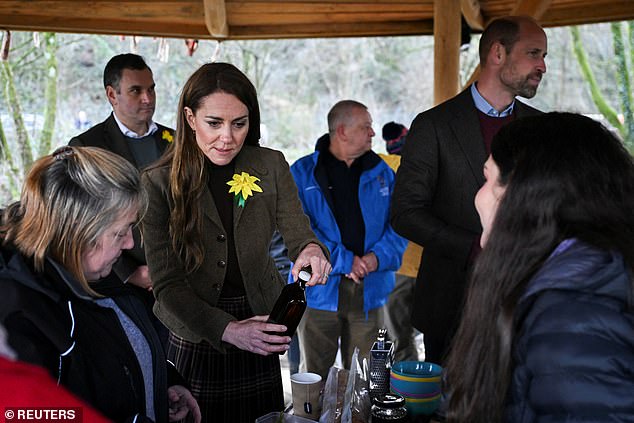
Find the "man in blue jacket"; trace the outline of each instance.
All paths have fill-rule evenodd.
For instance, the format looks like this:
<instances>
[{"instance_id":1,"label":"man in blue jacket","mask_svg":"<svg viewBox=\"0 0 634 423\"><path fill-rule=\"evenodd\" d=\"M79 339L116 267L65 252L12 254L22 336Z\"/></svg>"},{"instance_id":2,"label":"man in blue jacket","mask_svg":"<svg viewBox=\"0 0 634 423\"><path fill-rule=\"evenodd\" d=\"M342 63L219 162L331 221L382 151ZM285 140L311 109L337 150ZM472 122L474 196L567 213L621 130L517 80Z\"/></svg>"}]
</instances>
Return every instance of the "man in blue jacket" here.
<instances>
[{"instance_id":1,"label":"man in blue jacket","mask_svg":"<svg viewBox=\"0 0 634 423\"><path fill-rule=\"evenodd\" d=\"M315 152L298 160L291 168L305 213L309 216L312 228L318 237L330 250L333 269L327 284L308 288L306 292L308 306L298 331L302 353L302 366L304 370L320 374L324 380L337 355L339 337L341 345L341 356L344 367L349 369L354 348L359 347L361 357L367 356L379 329L383 324L382 308L394 286L395 272L400 266L407 241L395 233L389 224L389 210L394 181L394 173L377 154L371 151L372 138L375 134L372 128L372 119L365 105L352 100L343 100L334 105L328 115L329 132L318 141Z\"/></svg>"}]
</instances>

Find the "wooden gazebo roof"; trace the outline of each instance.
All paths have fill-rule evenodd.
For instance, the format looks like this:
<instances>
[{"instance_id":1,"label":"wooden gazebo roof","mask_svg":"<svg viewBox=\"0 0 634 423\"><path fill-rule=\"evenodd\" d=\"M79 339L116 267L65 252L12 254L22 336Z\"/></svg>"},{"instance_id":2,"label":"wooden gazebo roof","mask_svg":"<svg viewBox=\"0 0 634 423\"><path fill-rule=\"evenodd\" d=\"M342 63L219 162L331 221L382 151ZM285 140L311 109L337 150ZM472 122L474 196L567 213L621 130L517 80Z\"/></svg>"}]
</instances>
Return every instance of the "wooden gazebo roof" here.
<instances>
[{"instance_id":1,"label":"wooden gazebo roof","mask_svg":"<svg viewBox=\"0 0 634 423\"><path fill-rule=\"evenodd\" d=\"M1 0L0 5L0 29L40 31L140 35L202 39L245 39L368 36L429 35L434 33L434 7L437 3L442 10L446 4L457 3L470 26L477 30L493 18L519 11L539 16L540 23L547 27L634 19L634 0L375 0L252 0L248 1L240 0Z\"/></svg>"}]
</instances>

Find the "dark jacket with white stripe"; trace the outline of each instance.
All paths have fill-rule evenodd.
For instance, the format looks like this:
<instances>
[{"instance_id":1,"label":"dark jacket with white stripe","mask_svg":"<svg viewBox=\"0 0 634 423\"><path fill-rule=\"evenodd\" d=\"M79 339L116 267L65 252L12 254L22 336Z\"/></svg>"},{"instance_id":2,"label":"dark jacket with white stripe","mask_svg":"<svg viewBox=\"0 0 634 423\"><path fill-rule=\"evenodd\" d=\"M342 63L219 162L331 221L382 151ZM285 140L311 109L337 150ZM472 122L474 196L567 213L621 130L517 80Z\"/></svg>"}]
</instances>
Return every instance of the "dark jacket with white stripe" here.
<instances>
[{"instance_id":1,"label":"dark jacket with white stripe","mask_svg":"<svg viewBox=\"0 0 634 423\"><path fill-rule=\"evenodd\" d=\"M136 420L143 421L146 410L143 377L137 358L113 309L98 306L83 290L77 281L63 268L52 260L47 260L44 273L34 272L31 263L15 250L3 246L0 256L0 321L8 331L8 343L17 353L20 360L42 366L47 369L53 378L112 420L119 422ZM152 363L154 382L154 406L157 422L168 422L168 366L159 340L145 309L139 300L126 292L125 285L119 284L118 292L111 296L117 304L134 322L145 336L152 352ZM169 371L170 385L183 384L173 367Z\"/></svg>"}]
</instances>

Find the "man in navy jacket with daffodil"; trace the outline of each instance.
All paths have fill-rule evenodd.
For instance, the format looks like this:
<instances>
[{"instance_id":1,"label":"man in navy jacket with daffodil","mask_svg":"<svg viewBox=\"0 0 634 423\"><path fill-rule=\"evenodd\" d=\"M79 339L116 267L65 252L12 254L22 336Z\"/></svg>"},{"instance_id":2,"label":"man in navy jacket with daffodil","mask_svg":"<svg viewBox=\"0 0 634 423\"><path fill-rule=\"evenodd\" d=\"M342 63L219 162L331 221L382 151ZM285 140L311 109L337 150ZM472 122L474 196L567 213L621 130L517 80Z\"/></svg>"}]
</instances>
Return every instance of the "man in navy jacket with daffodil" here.
<instances>
[{"instance_id":1,"label":"man in navy jacket with daffodil","mask_svg":"<svg viewBox=\"0 0 634 423\"><path fill-rule=\"evenodd\" d=\"M107 119L70 140L69 145L98 147L114 152L127 160L141 170L158 159L173 140L173 129L157 124L152 120L156 103L155 84L151 70L142 57L129 53L113 56L104 69L104 85L106 96L112 107L113 111ZM140 244L139 232L135 231L135 248L124 252L121 258L114 267L114 271L120 279L146 289L151 288L144 252Z\"/></svg>"},{"instance_id":2,"label":"man in navy jacket with daffodil","mask_svg":"<svg viewBox=\"0 0 634 423\"><path fill-rule=\"evenodd\" d=\"M307 288L306 294L308 306L299 328L303 370L320 374L325 381L329 369L334 363L341 337L341 356L344 367L349 369L354 348L359 347L360 357L367 357L378 331L383 325L382 309L395 284L395 271L400 267L406 241L394 232L389 223L389 209L395 174L377 154L370 149L374 134L371 117L365 105L352 100L344 100L335 104L328 114L329 133L318 140L315 152L298 160L291 168L305 213L309 216L313 231L331 252L332 271L327 284Z\"/></svg>"},{"instance_id":3,"label":"man in navy jacket with daffodil","mask_svg":"<svg viewBox=\"0 0 634 423\"><path fill-rule=\"evenodd\" d=\"M99 147L119 155L141 170L157 160L173 141L174 130L152 121L156 103L155 84L151 70L142 57L135 54L128 53L113 56L105 66L103 80L106 96L112 107L113 111L107 119L70 140L69 145ZM121 256L114 266L110 279L113 284L121 283L117 280L132 284L132 289L146 304L150 313L155 300L151 292L152 285L139 230L136 226L133 231L135 245L133 249L123 251ZM155 326L164 344L167 339L167 331L158 319L154 319Z\"/></svg>"}]
</instances>

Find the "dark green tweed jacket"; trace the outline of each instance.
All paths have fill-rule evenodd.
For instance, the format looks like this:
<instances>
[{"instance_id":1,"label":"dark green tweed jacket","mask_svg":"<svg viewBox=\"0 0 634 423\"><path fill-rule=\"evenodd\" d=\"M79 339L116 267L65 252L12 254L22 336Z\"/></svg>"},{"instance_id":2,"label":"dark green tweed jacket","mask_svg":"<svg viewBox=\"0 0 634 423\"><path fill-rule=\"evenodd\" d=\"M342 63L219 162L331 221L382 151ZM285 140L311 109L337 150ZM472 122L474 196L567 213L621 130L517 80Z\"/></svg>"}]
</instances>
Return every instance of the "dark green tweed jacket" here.
<instances>
[{"instance_id":1,"label":"dark green tweed jacket","mask_svg":"<svg viewBox=\"0 0 634 423\"><path fill-rule=\"evenodd\" d=\"M222 288L226 270L220 262L228 260L226 234L210 192L206 190L201 201L204 212L203 232L205 257L202 266L192 274L186 275L182 261L173 250L168 228L168 222L171 205L168 184L170 169L166 166L149 170L143 174L143 183L149 195L149 208L142 222L146 255L157 301L154 311L164 324L176 334L192 342L208 341L215 349L223 352L228 345L222 342L221 338L227 324L235 318L216 307ZM244 208L234 206L233 227L237 256L249 303L256 316L269 314L281 290L285 284L269 254L269 245L276 228L280 231L288 248L289 256L293 262L308 243L318 243L328 258L328 250L314 235L297 195L297 189L284 156L280 152L263 147L245 146L236 158L235 167L236 173L246 172L261 179L257 182L263 191L248 198Z\"/></svg>"}]
</instances>

